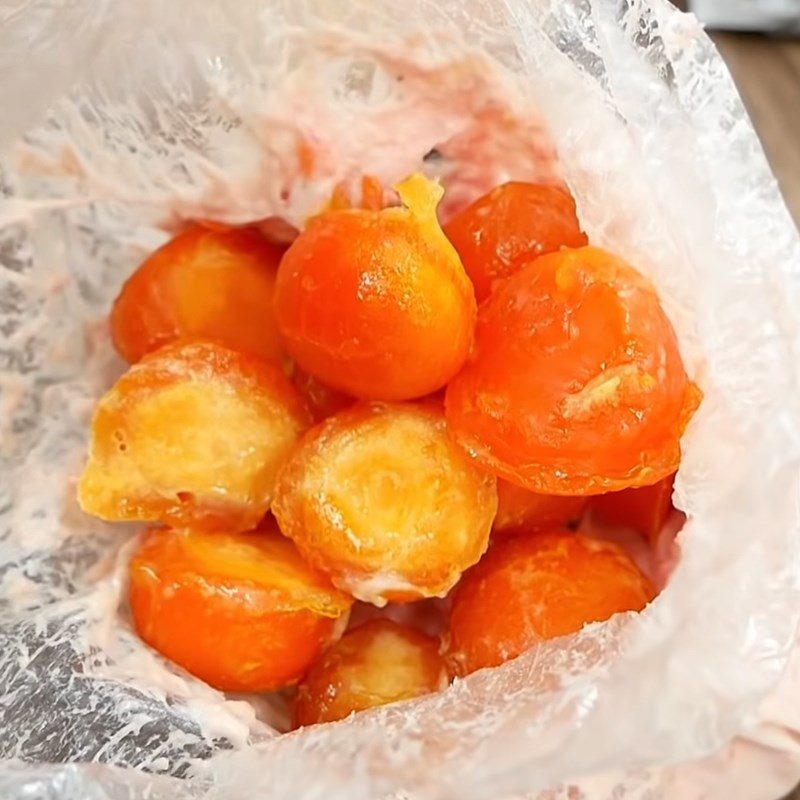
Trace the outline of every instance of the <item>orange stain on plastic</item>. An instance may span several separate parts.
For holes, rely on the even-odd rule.
[[[516,657],[538,642],[576,632],[588,623],[604,621],[619,612],[640,610],[656,596],[653,586],[624,551],[616,545],[565,531],[552,532],[514,537],[497,542],[478,565],[467,573],[454,593],[450,621],[449,663],[456,674],[465,675],[485,667],[496,666]]]
[[[362,178],[361,185],[361,200],[360,207],[363,209],[378,211],[382,209],[386,206],[384,193],[382,185],[379,180],[375,176],[367,175]]]
[[[463,364],[472,341],[476,309],[473,290],[456,253],[438,226],[435,210],[443,189],[416,174],[396,187],[405,206],[378,211],[359,209],[327,212],[313,218],[285,254],[279,270],[275,294],[275,314],[287,350],[300,367],[329,386],[354,397],[393,400],[417,398],[433,392],[445,384]]]
[[[351,198],[346,182],[340,182],[334,188],[330,201],[325,209],[325,212],[357,209],[379,211],[386,207],[385,196],[382,184],[376,176],[366,175],[361,178],[361,192],[360,199],[354,203]]]
[[[680,458],[680,438],[702,396],[686,375],[672,327],[651,284],[623,260],[600,249],[588,247],[543,256],[502,282],[480,308],[474,349],[464,369],[448,384],[445,405],[448,423],[457,441],[485,468],[510,481],[542,494],[590,495],[653,483],[676,471]]]
[[[310,414],[291,383],[274,364],[238,353],[213,342],[181,341],[151,353],[129,369],[100,400],[93,418],[89,460],[78,486],[79,501],[85,512],[109,521],[159,521],[169,524],[242,531],[254,527],[269,509],[277,470],[302,432],[311,425]]]
[[[136,630],[142,639],[171,660],[217,689],[240,692],[271,691],[296,683],[334,637],[338,620],[349,611],[352,599],[334,588],[325,576],[305,563],[289,541],[272,529],[239,534],[220,532],[211,534],[183,529],[150,529],[130,563],[130,603]]]
[[[458,251],[466,271],[473,283],[478,303],[488,297],[495,282],[509,276],[522,266],[538,256],[554,252],[563,247],[580,247],[586,245],[588,241],[578,222],[574,200],[566,189],[558,185],[509,182],[497,187],[457,214],[445,227],[445,233]]]
[[[299,170],[301,175],[307,179],[313,175],[316,164],[316,154],[314,148],[308,140],[304,139],[299,139],[296,145],[296,153]]]
[[[128,279],[114,303],[111,314],[111,331],[116,350],[130,363],[134,363],[147,353],[179,338],[196,337],[216,340],[235,349],[272,360],[281,360],[282,352],[272,305],[274,288],[281,250],[270,243],[255,228],[232,228],[206,224],[193,226],[173,239],[146,259]]]
[[[302,726],[342,719],[352,713],[404,700],[408,700],[443,689],[448,683],[447,673],[437,640],[387,619],[374,619],[347,633],[316,661],[298,687],[294,705],[294,725]]]
[[[497,505],[495,479],[468,461],[448,436],[442,410],[433,404],[388,404],[372,402],[360,404],[325,420],[306,434],[282,468],[277,481],[272,509],[283,533],[291,538],[309,561],[330,574],[335,585],[374,605],[445,595],[465,569],[477,562],[486,548]]]

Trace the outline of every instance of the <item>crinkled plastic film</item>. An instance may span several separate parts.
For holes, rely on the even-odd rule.
[[[109,800],[211,797],[330,798],[430,797],[499,800],[612,769],[630,778],[615,788],[627,797],[645,796],[649,766],[699,757],[719,747],[742,727],[782,671],[798,620],[799,339],[800,243],[752,129],[719,56],[692,16],[678,14],[665,0],[407,0],[184,2],[51,2],[9,3],[0,11],[0,96],[4,112],[0,182],[0,750],[0,795]],[[418,166],[431,148],[460,136],[471,115],[499,107],[505,119],[534,108],[545,127],[537,153],[553,146],[590,238],[637,263],[656,282],[705,401],[686,434],[676,497],[689,519],[679,539],[683,555],[664,593],[645,611],[540,647],[501,668],[478,673],[435,696],[362,714],[339,723],[281,736],[281,705],[222,695],[168,666],[134,637],[124,610],[124,567],[134,530],[105,526],[82,515],[73,499],[93,401],[121,369],[110,348],[103,318],[124,277],[175,221],[198,216],[240,222],[274,216],[299,224],[336,182],[361,168],[391,182]],[[315,185],[299,185],[289,169],[298,132],[325,146],[327,156]]]

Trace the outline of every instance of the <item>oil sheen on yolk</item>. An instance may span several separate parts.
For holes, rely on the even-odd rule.
[[[318,422],[356,403],[353,398],[327,386],[295,365],[293,370],[292,381],[295,387],[303,398],[315,421]]]
[[[673,330],[650,283],[622,260],[599,249],[587,247],[543,256],[502,282],[480,309],[474,351],[461,373],[448,385],[445,404],[448,423],[457,440],[484,467],[521,486],[542,494],[587,495],[653,483],[676,470],[680,457],[680,436],[699,402],[700,393],[686,376]]]
[[[450,666],[456,674],[465,675],[484,667],[495,666],[517,656],[538,642],[579,631],[585,624],[603,621],[620,612],[641,610],[655,595],[654,588],[626,553],[616,544],[592,539],[566,531],[517,536],[498,541],[479,564],[465,575],[454,593],[450,621]]]
[[[494,479],[469,463],[449,439],[441,410],[432,404],[413,405],[372,403],[362,404],[329,418],[307,434],[280,471],[272,509],[283,533],[293,539],[306,558],[331,575],[334,584],[363,600],[381,605],[394,600],[410,600],[443,595],[454,585],[463,570],[477,561],[485,550],[497,503]]]
[[[673,474],[652,485],[628,489],[598,496],[592,499],[591,506],[592,512],[606,523],[633,528],[654,543],[666,522],[672,510],[672,495],[675,475]]]
[[[390,400],[419,398],[440,388],[458,371],[468,353],[475,324],[476,305],[472,287],[454,249],[437,224],[436,207],[443,189],[416,174],[396,187],[406,208],[390,208],[378,211],[361,209],[330,211],[313,218],[285,254],[279,270],[275,294],[275,313],[287,350],[300,367],[329,386],[354,397]]]
[[[111,314],[112,337],[119,353],[130,363],[134,363],[147,353],[179,338],[194,337],[216,340],[234,349],[278,362],[284,357],[272,309],[274,288],[281,251],[254,228],[228,229],[212,229],[197,225],[178,235],[148,258],[128,279],[115,302]]]
[[[213,686],[226,691],[270,691],[295,683],[334,636],[338,619],[347,614],[352,601],[349,597],[333,588],[326,577],[303,562],[293,545],[276,532],[273,527],[239,535],[218,531],[210,534],[186,529],[154,529],[146,533],[130,565],[130,601],[135,626],[140,636],[156,650]]]
[[[353,712],[414,698],[440,690],[447,684],[447,674],[437,641],[387,619],[377,619],[365,623],[347,634],[329,649],[311,668],[308,674],[298,687],[294,709],[295,725],[300,726],[342,719]]]
[[[501,479],[498,483],[498,510],[493,526],[493,534],[504,534],[510,532],[528,532],[566,525],[579,519],[588,501],[587,497],[577,496],[542,495],[522,488]]]
[[[93,422],[90,458],[79,484],[79,501],[85,511],[106,520],[158,520],[172,524],[190,524],[201,527],[245,530],[255,525],[268,509],[278,468],[299,435],[310,423],[310,417],[290,383],[274,365],[246,357],[209,342],[172,344],[142,359],[99,402]]]
[[[450,220],[444,229],[446,234],[455,247],[474,286],[478,302],[482,302],[491,292],[493,285],[535,258],[558,250],[563,247],[580,247],[587,244],[587,239],[578,222],[574,201],[566,189],[556,185],[544,185],[519,182],[509,182],[497,187],[473,203]]]

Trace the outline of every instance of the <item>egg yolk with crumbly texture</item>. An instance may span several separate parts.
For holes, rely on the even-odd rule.
[[[354,712],[414,698],[444,689],[448,682],[447,672],[437,640],[387,619],[374,619],[347,633],[316,661],[298,687],[294,702],[294,725],[302,726],[339,720]]]
[[[78,499],[85,512],[109,521],[160,521],[167,524],[242,531],[254,527],[269,509],[277,471],[301,433],[311,425],[310,414],[289,381],[274,364],[241,354],[213,342],[187,341],[170,344],[141,359],[100,400],[93,418],[89,459],[79,483]]]
[[[360,404],[327,419],[306,434],[279,472],[272,509],[283,533],[291,538],[309,561],[330,574],[334,584],[365,601],[380,605],[390,601],[405,601],[444,595],[456,582],[464,570],[476,562],[485,551],[497,504],[495,479],[468,461],[448,436],[442,410],[434,404],[397,404],[372,402]]]

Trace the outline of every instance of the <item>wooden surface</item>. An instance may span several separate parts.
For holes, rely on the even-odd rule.
[[[714,32],[712,36],[735,79],[796,224],[800,227],[800,39],[780,39],[752,34]]]

